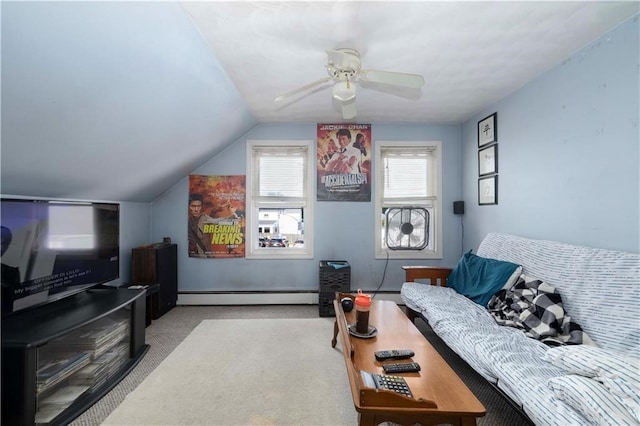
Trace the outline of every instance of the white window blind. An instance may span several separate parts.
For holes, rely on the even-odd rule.
[[[299,149],[289,149],[266,147],[256,147],[255,155],[259,172],[256,193],[260,197],[274,197],[301,198],[305,196],[305,158],[306,154],[305,150]]]
[[[383,165],[383,181],[382,196],[384,200],[415,199],[426,199],[435,196],[432,186],[433,180],[430,176],[433,172],[432,149],[418,148],[399,147],[397,148],[389,148],[381,150],[382,161]]]

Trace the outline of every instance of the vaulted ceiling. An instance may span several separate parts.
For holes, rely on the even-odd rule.
[[[331,96],[330,80],[276,104],[274,97],[326,77],[327,49],[347,47],[359,50],[363,68],[424,75],[425,85],[418,91],[356,81],[357,122],[460,123],[567,59],[570,55],[638,11],[639,2],[280,2],[276,1],[248,2],[2,2],[2,89],[1,192],[5,194],[147,202],[154,199],[257,124],[271,122],[342,122],[341,110]]]

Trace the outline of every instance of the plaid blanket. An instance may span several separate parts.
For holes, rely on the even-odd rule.
[[[561,296],[554,287],[549,285],[542,281],[529,278],[523,274],[512,288],[500,290],[488,303],[488,309],[498,324],[522,329],[527,336],[539,340],[548,345],[553,346],[568,344],[579,344],[596,345],[577,323],[573,322],[564,310]]]

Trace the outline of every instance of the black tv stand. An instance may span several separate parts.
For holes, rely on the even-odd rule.
[[[15,313],[2,320],[2,424],[41,424],[60,425],[67,424],[86,410],[124,378],[141,359],[149,348],[145,343],[145,290],[111,289],[94,289],[36,308]],[[54,405],[52,401],[60,398],[63,392],[67,392],[68,403]],[[94,368],[103,364],[105,368]]]

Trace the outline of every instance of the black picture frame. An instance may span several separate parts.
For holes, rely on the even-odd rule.
[[[482,177],[478,179],[478,205],[498,205],[498,175],[491,175],[493,176]]]
[[[497,112],[492,114],[479,121],[478,122],[478,148],[497,142]]]
[[[478,154],[478,176],[487,176],[498,172],[498,144],[496,143],[479,149]]]

